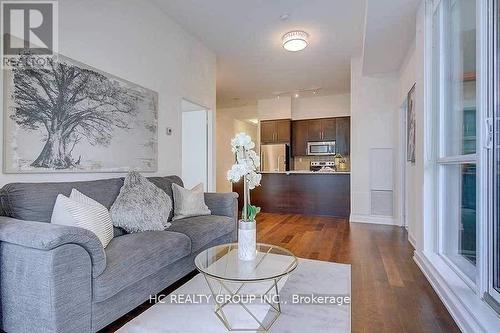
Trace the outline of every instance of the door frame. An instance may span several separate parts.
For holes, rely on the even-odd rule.
[[[215,163],[216,159],[215,152],[215,142],[214,138],[215,128],[214,113],[213,109],[199,102],[192,98],[182,97],[179,102],[180,118],[181,126],[181,133],[183,128],[182,121],[182,113],[190,111],[183,111],[182,105],[183,101],[196,105],[201,109],[198,110],[205,110],[206,114],[207,138],[207,167],[206,165],[207,173],[207,192],[215,192]],[[183,143],[181,138],[181,167],[182,165],[182,145]],[[182,139],[182,132],[181,137]]]

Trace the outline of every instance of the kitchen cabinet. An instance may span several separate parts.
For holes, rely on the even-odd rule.
[[[273,120],[261,121],[260,126],[260,140],[262,144],[285,143],[290,142],[291,136],[291,120],[287,119],[282,120]]]
[[[292,152],[293,156],[303,156],[307,155],[308,130],[309,121],[307,120],[292,121]]]
[[[336,153],[346,156],[350,155],[350,117],[341,117],[336,119]]]
[[[273,142],[275,137],[276,128],[276,124],[274,122],[270,121],[262,121],[260,124],[260,130],[261,136],[260,134],[260,139],[262,143],[266,143]]]
[[[336,118],[325,118],[323,119],[316,119],[308,120],[308,141],[331,141],[336,140]]]
[[[323,120],[321,119],[315,119],[311,120],[308,120],[308,128],[307,137],[308,141],[321,141],[322,139],[322,124]]]
[[[324,141],[332,141],[336,140],[336,118],[328,118],[322,120],[322,129],[321,140]]]
[[[252,190],[252,204],[262,208],[262,212],[271,213],[279,213],[313,215],[321,215],[348,218],[350,215],[350,175],[346,173],[344,174],[325,174],[263,173],[261,181],[261,185]],[[243,204],[243,182],[233,183],[233,191],[239,194],[238,202],[240,211]]]
[[[292,121],[292,150],[293,156],[303,156],[307,155],[307,143],[315,141],[336,141],[336,152],[346,156],[350,155],[350,117],[338,117],[334,118],[313,119],[305,120]]]

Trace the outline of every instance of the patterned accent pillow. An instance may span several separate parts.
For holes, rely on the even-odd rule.
[[[124,184],[110,210],[113,225],[122,228],[129,233],[157,230],[163,230],[167,228],[172,224],[168,222],[169,215],[172,209],[172,200],[164,191],[152,183],[143,176],[137,172],[133,171],[128,174],[124,181]]]
[[[68,225],[83,228],[89,230],[95,234],[101,242],[104,248],[109,244],[113,237],[113,227],[110,214],[106,207],[94,200],[86,196],[73,188],[69,198],[61,194],[58,195],[52,212],[51,223],[62,225]]]
[[[203,184],[199,184],[190,190],[182,187],[174,183],[172,186],[174,201],[174,215],[173,220],[177,220],[193,216],[210,215],[211,213],[208,207],[205,203],[204,199]]]

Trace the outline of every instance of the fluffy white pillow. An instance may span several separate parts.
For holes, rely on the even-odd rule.
[[[204,199],[203,184],[199,184],[190,190],[182,187],[174,183],[172,186],[174,201],[174,215],[173,220],[177,220],[193,216],[210,215],[211,213],[208,207],[205,203]]]
[[[164,230],[170,226],[169,218],[172,208],[172,201],[169,195],[163,190],[151,182],[145,177],[135,171],[131,171],[126,177],[123,185],[118,196],[112,206],[110,210],[113,225],[121,228],[130,233],[149,231],[157,231]]]
[[[73,188],[69,198],[61,194],[58,195],[54,207],[51,219],[51,223],[63,225],[75,226],[89,230],[95,234],[101,242],[104,248],[107,246],[113,237],[113,227],[110,214],[106,207],[94,200],[86,196]]]

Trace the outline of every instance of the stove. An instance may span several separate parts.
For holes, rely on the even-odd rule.
[[[311,161],[310,164],[310,171],[317,172],[332,172],[336,171],[335,161]]]

